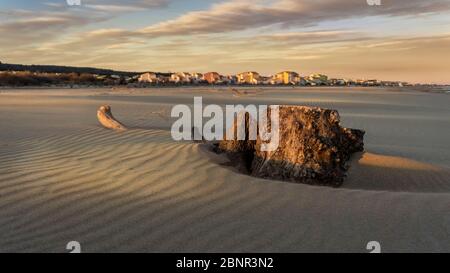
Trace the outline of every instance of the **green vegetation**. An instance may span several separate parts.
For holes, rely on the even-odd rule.
[[[85,74],[69,73],[65,74],[49,73],[23,72],[0,72],[0,86],[39,86],[62,85],[72,85],[76,84],[85,85],[101,85],[106,81],[97,79],[94,75],[90,74]]]
[[[91,74],[111,76],[114,75],[131,77],[141,73],[135,72],[130,72],[116,71],[108,69],[102,69],[86,67],[57,66],[55,65],[31,65],[13,64],[1,63],[0,61],[0,71],[8,71],[25,72],[48,73],[62,73],[67,74],[71,73],[84,74]]]

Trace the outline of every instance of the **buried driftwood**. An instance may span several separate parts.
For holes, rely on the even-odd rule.
[[[318,108],[294,106],[279,106],[279,145],[275,151],[262,151],[261,147],[263,143],[258,133],[257,141],[249,140],[225,140],[217,144],[216,151],[226,153],[230,159],[239,170],[256,177],[275,179],[293,182],[310,184],[325,185],[337,187],[342,185],[348,168],[347,164],[352,154],[364,150],[364,131],[340,127],[340,117],[337,111]],[[248,124],[246,124],[246,134],[248,134]],[[248,116],[240,121],[249,120]],[[238,121],[235,121],[235,128]],[[268,115],[270,117],[270,110]]]
[[[127,130],[126,125],[125,127],[122,123],[115,119],[111,111],[111,107],[106,105],[105,106],[101,106],[97,112],[97,116],[100,123],[100,124],[106,128],[120,131],[124,131]]]

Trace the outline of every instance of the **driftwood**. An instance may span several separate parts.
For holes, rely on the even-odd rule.
[[[101,106],[97,112],[97,116],[99,121],[101,125],[108,129],[123,131],[127,130],[126,126],[124,125],[116,119],[114,117],[111,111],[111,107],[106,105],[105,106]]]

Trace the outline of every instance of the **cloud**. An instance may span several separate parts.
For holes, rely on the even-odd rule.
[[[3,39],[0,39],[0,45],[4,50],[6,46],[11,46],[15,47],[28,44],[29,45],[49,40],[61,36],[67,29],[86,25],[96,21],[98,19],[67,13],[39,12],[17,11],[13,11],[8,14],[11,18],[0,24],[0,35]]]
[[[221,52],[223,54],[239,56],[252,51],[256,54],[267,53],[262,55],[270,54],[275,52],[278,56],[280,51],[289,52],[300,47],[308,46],[312,46],[316,44],[326,44],[328,45],[353,41],[368,40],[372,38],[358,32],[341,30],[293,32],[253,35],[240,39],[234,37],[213,35],[216,37],[208,35],[197,35],[194,40],[192,37],[172,37],[169,39],[148,39],[147,35],[130,30],[118,29],[101,29],[92,31],[80,33],[63,41],[41,44],[40,50],[63,53],[67,51],[74,49],[85,52],[87,51],[105,55],[105,49],[132,49],[155,52],[161,56],[166,55],[173,57],[173,55],[208,54]],[[253,54],[254,58],[258,57]]]
[[[109,0],[83,0],[81,7],[69,7],[63,3],[53,1],[44,3],[47,9],[35,10],[16,9],[0,11],[0,47],[4,50],[13,49],[17,49],[17,47],[30,48],[35,45],[42,48],[42,44],[49,43],[54,40],[64,41],[63,37],[72,36],[72,39],[76,38],[77,32],[81,31],[83,27],[97,23],[111,20],[124,13],[153,8],[161,8],[165,7],[169,4],[170,0],[131,0],[127,1]],[[109,33],[119,38],[126,38],[123,32],[121,36],[117,31],[114,33]],[[107,39],[108,33],[99,35],[100,39]],[[102,34],[94,31],[90,35]]]
[[[427,1],[417,0],[400,1],[396,0],[383,0],[383,6],[369,6],[365,0],[278,0],[269,2],[265,0],[254,0],[248,1],[232,0],[227,2],[213,5],[209,10],[190,12],[177,18],[156,24],[143,29],[142,32],[153,35],[182,35],[229,32],[274,25],[278,25],[282,28],[287,28],[293,26],[310,26],[319,24],[320,22],[359,17],[379,15],[392,16],[406,16],[438,12],[450,9],[450,0],[431,0]]]
[[[294,46],[298,46],[315,44],[319,44],[338,43],[354,41],[356,42],[361,41],[365,41],[373,38],[364,33],[354,31],[344,30],[327,30],[325,31],[321,30],[319,31],[288,32],[274,33],[251,36],[249,40],[254,44],[262,45],[268,47],[281,45],[290,47]]]
[[[111,0],[83,0],[83,7],[97,11],[104,12],[114,12],[112,13],[121,12],[127,12],[140,11],[154,8],[158,8],[167,7],[171,1],[167,0],[135,0],[121,1],[115,0],[117,1]]]
[[[123,1],[115,0],[82,0],[80,6],[73,6],[69,8],[76,10],[88,9],[103,12],[122,12],[139,11],[148,9],[157,8],[167,7],[172,0],[127,0]],[[60,10],[67,9],[67,4],[63,3],[65,1],[59,1],[57,2],[45,2],[44,4],[49,7]]]
[[[103,54],[107,53],[106,48],[120,48],[120,45],[126,45],[130,46],[134,43],[140,44],[144,41],[132,38],[134,32],[121,29],[98,29],[92,31],[75,34],[61,41],[41,43],[38,49],[42,51],[47,51],[56,52],[62,55],[68,51],[79,52],[81,57],[86,51],[103,53]]]

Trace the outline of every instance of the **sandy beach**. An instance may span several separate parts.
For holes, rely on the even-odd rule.
[[[366,244],[371,241],[381,242],[383,252],[450,252],[450,94],[420,92],[406,89],[346,88],[239,88],[239,92],[220,88],[113,89],[0,89],[0,252],[67,252],[66,245],[69,241],[79,241],[84,252],[367,252]],[[173,141],[170,132],[172,121],[170,111],[175,104],[193,104],[193,96],[202,96],[205,104],[292,104],[337,109],[341,115],[343,126],[366,130],[366,152],[353,157],[347,180],[341,188],[320,187],[254,178],[239,173],[224,164],[224,159],[211,153],[199,143]],[[96,118],[97,108],[105,104],[111,105],[115,116],[131,129],[120,133],[101,128]]]

